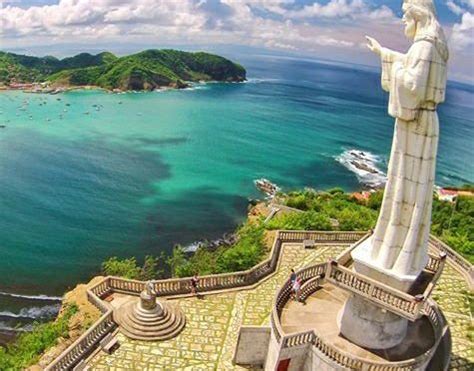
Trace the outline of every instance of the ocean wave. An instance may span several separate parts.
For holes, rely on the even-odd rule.
[[[223,245],[227,246],[232,245],[237,242],[237,238],[235,234],[231,233],[232,234],[225,234],[220,238],[212,240],[201,240],[195,241],[183,247],[183,251],[189,253],[193,253],[201,247],[207,247],[213,249],[215,249]]]
[[[349,170],[355,173],[360,183],[371,188],[375,188],[383,186],[386,181],[386,174],[378,167],[381,161],[381,158],[369,152],[356,149],[347,149],[334,159],[340,163]]]
[[[185,91],[188,91],[203,90],[209,89],[209,86],[206,85],[209,83],[199,83],[201,84],[192,85],[188,87],[179,90]]]
[[[18,298],[36,300],[57,301],[61,301],[63,297],[54,296],[42,295],[44,294],[36,295],[26,295],[4,292],[0,291],[0,296],[6,296]]]
[[[53,305],[49,305],[40,307],[35,307],[23,308],[17,313],[9,311],[0,311],[0,317],[20,318],[24,318],[35,319],[52,317],[58,313],[60,308],[60,304]]]
[[[183,247],[183,251],[186,252],[192,253],[196,252],[196,251],[202,244],[202,242],[198,241],[197,241]]]
[[[245,81],[242,82],[244,83],[248,83],[252,84],[253,83],[255,84],[269,82],[274,82],[281,81],[281,79],[271,78],[249,78]]]

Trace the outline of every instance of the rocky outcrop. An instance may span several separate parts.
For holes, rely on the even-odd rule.
[[[69,334],[68,338],[58,338],[58,344],[50,349],[42,355],[37,365],[30,367],[30,370],[42,369],[50,363],[81,335],[89,327],[100,318],[100,311],[88,301],[86,291],[88,287],[91,287],[104,278],[101,276],[96,276],[89,283],[77,285],[74,289],[68,292],[64,295],[61,309],[58,315],[58,319],[62,316],[67,305],[75,304],[78,308],[78,312],[73,315],[69,321]]]

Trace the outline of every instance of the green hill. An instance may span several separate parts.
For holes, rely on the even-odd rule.
[[[185,87],[188,81],[223,81],[236,82],[245,80],[246,72],[242,66],[220,56],[202,52],[193,53],[174,50],[148,50],[135,54],[122,57],[118,57],[108,52],[92,55],[85,52],[69,58],[59,59],[49,56],[40,58],[9,53],[0,52],[0,83],[7,84],[14,82],[49,82],[53,85],[60,86],[70,86],[93,85],[109,89],[132,90],[151,90],[161,87]]]

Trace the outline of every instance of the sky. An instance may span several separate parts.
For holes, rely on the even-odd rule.
[[[397,0],[0,0],[0,50],[18,52],[25,54],[67,56],[82,51],[97,51],[108,50],[120,54],[151,48],[162,48],[171,47],[192,50],[255,52],[273,53],[326,59],[370,65],[380,64],[377,58],[366,49],[364,35],[369,35],[377,39],[384,46],[404,52],[410,45],[403,33],[401,1]],[[438,16],[447,36],[450,47],[449,79],[474,84],[474,0],[435,0]]]

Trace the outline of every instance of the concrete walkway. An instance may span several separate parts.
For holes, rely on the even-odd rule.
[[[206,295],[202,298],[184,298],[172,300],[182,308],[186,316],[187,324],[182,333],[174,339],[161,342],[149,342],[130,340],[121,334],[117,335],[121,346],[113,354],[109,355],[100,350],[88,363],[92,370],[241,370],[246,369],[232,364],[232,360],[239,331],[240,325],[268,325],[272,304],[276,290],[288,278],[291,267],[297,269],[313,263],[324,262],[340,253],[346,246],[318,246],[314,249],[304,249],[301,244],[284,244],[282,251],[281,263],[276,273],[262,282],[254,289]],[[472,333],[472,321],[469,309],[469,295],[468,288],[461,275],[450,266],[446,266],[434,296],[442,308],[451,326],[453,341],[453,369],[467,371],[474,361],[474,351],[468,338],[469,328]],[[127,299],[116,297],[118,301]]]

